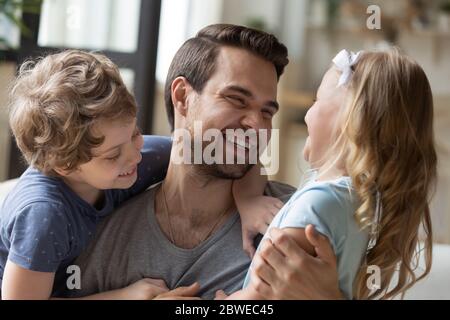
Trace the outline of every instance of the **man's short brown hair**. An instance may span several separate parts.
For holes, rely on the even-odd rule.
[[[214,24],[206,27],[199,31],[196,36],[186,41],[178,51],[174,57],[168,72],[165,87],[165,102],[168,119],[173,132],[174,126],[174,107],[171,96],[171,87],[172,83],[177,77],[181,76],[185,77],[195,91],[201,93],[206,83],[214,73],[219,49],[224,46],[231,46],[245,49],[265,59],[273,64],[279,79],[288,63],[288,51],[286,47],[278,41],[276,37],[270,34],[260,31],[242,26],[226,24]]]
[[[19,148],[28,164],[48,175],[56,175],[55,168],[59,168],[71,171],[75,169],[80,165],[92,159],[91,149],[98,146],[103,142],[104,137],[95,136],[91,129],[99,119],[116,119],[120,117],[135,117],[137,112],[136,102],[123,83],[117,66],[105,56],[97,53],[90,53],[78,50],[68,50],[34,60],[27,61],[21,66],[18,76],[11,92],[10,117],[10,125]]]

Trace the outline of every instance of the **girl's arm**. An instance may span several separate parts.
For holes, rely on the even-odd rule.
[[[5,267],[2,285],[2,299],[9,300],[50,300],[54,281],[55,273],[49,272],[38,272],[25,269],[14,263],[8,260]],[[169,291],[163,280],[149,279],[142,279],[127,287],[120,289],[105,292],[79,298],[78,300],[104,300],[119,299],[124,300],[128,299],[137,300],[145,300],[152,299],[159,295]]]
[[[253,257],[255,250],[253,243],[255,236],[260,233],[263,234],[267,231],[267,227],[271,222],[273,218],[283,205],[283,202],[276,198],[263,196],[264,190],[267,183],[267,176],[260,174],[261,164],[257,164],[242,178],[233,182],[233,194],[237,208],[241,216],[242,227],[243,249],[248,253],[250,257]]]

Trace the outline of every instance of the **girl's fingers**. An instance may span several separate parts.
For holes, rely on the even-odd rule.
[[[254,245],[253,242],[254,236],[246,231],[244,229],[242,233],[243,243],[243,250],[248,254],[250,258],[253,258],[255,251]]]
[[[276,208],[280,210],[284,205],[284,203],[280,200],[276,198],[275,197],[275,201],[274,205]]]
[[[269,225],[266,223],[262,224],[261,225],[259,228],[259,232],[264,235],[267,232]]]
[[[271,216],[273,216],[270,218],[274,219],[273,218],[279,211],[280,210],[276,207],[272,206],[270,209]]]

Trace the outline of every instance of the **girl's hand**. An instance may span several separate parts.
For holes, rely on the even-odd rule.
[[[264,234],[274,217],[283,206],[283,202],[276,198],[265,196],[256,196],[247,198],[243,197],[236,203],[241,217],[242,228],[243,248],[246,253],[252,258],[253,258],[255,252],[255,248],[253,244],[253,240],[259,233]]]

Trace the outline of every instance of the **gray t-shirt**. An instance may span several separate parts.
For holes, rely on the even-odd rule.
[[[155,192],[161,185],[157,185],[127,202],[115,212],[101,223],[93,240],[87,250],[73,263],[81,268],[81,289],[67,290],[67,297],[79,297],[125,287],[143,278],[163,279],[171,290],[180,286],[187,286],[197,281],[201,285],[200,296],[205,299],[214,299],[215,292],[220,289],[229,294],[242,288],[243,282],[250,263],[250,259],[242,248],[241,224],[238,212],[236,212],[214,233],[210,237],[193,249],[183,249],[172,244],[163,233],[155,216],[154,208]],[[285,203],[296,190],[291,186],[275,182],[269,182],[264,194],[278,198]]]

